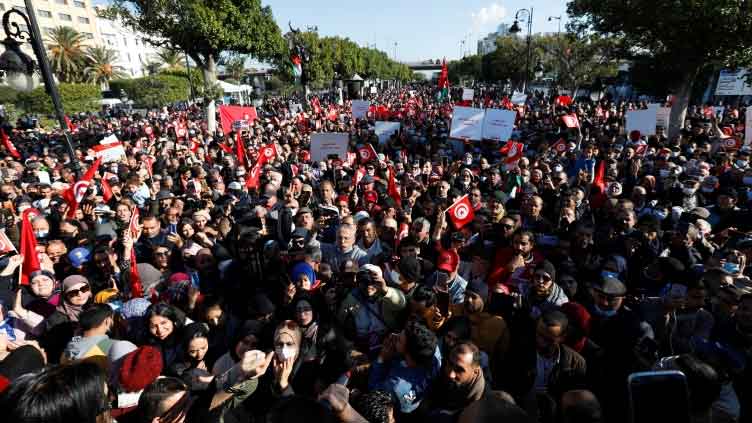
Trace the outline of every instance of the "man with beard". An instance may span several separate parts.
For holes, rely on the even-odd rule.
[[[569,301],[563,290],[556,282],[556,274],[554,266],[548,261],[544,259],[535,269],[531,283],[523,288],[526,301],[531,309],[531,316],[537,317],[544,313],[556,309],[563,304]]]
[[[490,289],[497,292],[519,291],[520,284],[531,282],[533,271],[538,264],[543,261],[543,257],[538,251],[534,250],[535,244],[535,236],[532,232],[526,231],[515,233],[511,247],[503,248],[497,251],[496,255],[493,262],[488,280]]]
[[[427,413],[426,418],[437,422],[452,421],[470,404],[487,396],[490,388],[486,383],[480,363],[480,351],[477,346],[469,342],[465,342],[456,345],[451,351],[448,358],[443,367],[441,377],[435,380],[426,400],[421,404],[421,412]]]

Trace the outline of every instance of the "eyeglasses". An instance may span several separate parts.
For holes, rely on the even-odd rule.
[[[70,290],[65,292],[65,296],[68,298],[73,298],[87,293],[90,292],[90,287],[87,285],[85,285],[80,288]]]

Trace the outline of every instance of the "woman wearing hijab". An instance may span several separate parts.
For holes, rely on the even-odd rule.
[[[240,328],[236,331],[230,343],[231,347],[227,352],[218,359],[212,368],[212,375],[219,378],[228,377],[227,372],[239,361],[246,351],[250,351],[256,349],[262,349],[262,334],[264,330],[264,323],[254,320],[250,320],[243,323]]]
[[[209,347],[209,327],[204,323],[194,322],[186,326],[183,331],[183,335],[178,360],[175,361],[168,371],[169,374],[180,378],[190,386],[192,390],[202,390],[207,388],[213,376],[209,372],[205,361],[205,357]]]
[[[55,311],[42,322],[43,331],[40,337],[40,343],[47,353],[50,361],[57,364],[65,347],[74,334],[78,326],[79,315],[92,303],[92,293],[88,280],[82,275],[71,275],[63,280],[62,298]]]
[[[300,347],[300,358],[305,362],[319,362],[324,359],[326,352],[335,340],[336,336],[332,327],[326,322],[320,321],[319,308],[309,295],[300,295],[293,301],[292,306],[295,321],[299,326],[302,333],[302,341]]]
[[[44,328],[40,325],[45,319],[54,313],[60,302],[60,290],[57,286],[54,274],[46,270],[41,270],[31,273],[28,287],[19,289],[16,294],[16,297],[12,309],[12,316],[15,317],[17,326],[26,332],[38,337],[42,332]]]

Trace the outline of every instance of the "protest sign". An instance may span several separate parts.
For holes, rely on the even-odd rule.
[[[525,103],[527,99],[527,95],[525,93],[521,92],[514,92],[511,99],[511,102],[515,104],[521,104]]]
[[[667,129],[670,121],[671,107],[659,107],[656,112],[656,126],[661,126],[665,129]]]
[[[499,109],[487,109],[483,123],[483,138],[498,141],[507,141],[513,132],[516,115],[515,111]]]
[[[483,133],[483,123],[485,114],[483,109],[464,107],[455,107],[453,113],[451,124],[450,137],[462,139],[481,140]]]
[[[302,104],[298,103],[294,103],[290,104],[290,113],[294,116],[303,111],[303,109]]]
[[[719,96],[736,95],[752,95],[752,87],[746,82],[747,70],[745,69],[741,69],[737,70],[721,70],[719,76],[716,88],[715,95]]]
[[[370,93],[373,94],[377,94],[377,87],[375,86],[371,86],[370,89]]]
[[[474,91],[473,89],[463,88],[462,99],[464,101],[468,100],[472,101],[474,97]]]
[[[639,110],[627,111],[626,118],[626,133],[630,133],[635,130],[639,131],[641,135],[655,135],[656,123],[656,109],[648,109],[646,110]]]
[[[376,121],[374,131],[378,138],[380,144],[385,144],[393,133],[400,130],[400,122]]]
[[[93,147],[95,153],[95,157],[101,157],[103,163],[112,162],[116,162],[126,157],[126,153],[122,144],[115,135],[110,135],[100,141],[100,144]]]
[[[359,119],[366,118],[370,105],[370,101],[358,100],[353,100],[351,105],[352,115],[353,119]]]
[[[342,160],[346,160],[347,156],[349,139],[349,134],[345,133],[313,133],[311,136],[311,161],[326,161],[331,154]]]

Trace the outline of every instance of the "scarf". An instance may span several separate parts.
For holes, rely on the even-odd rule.
[[[71,304],[64,299],[60,304],[55,310],[63,314],[72,322],[77,322],[79,316],[83,310],[83,306],[78,306]]]

